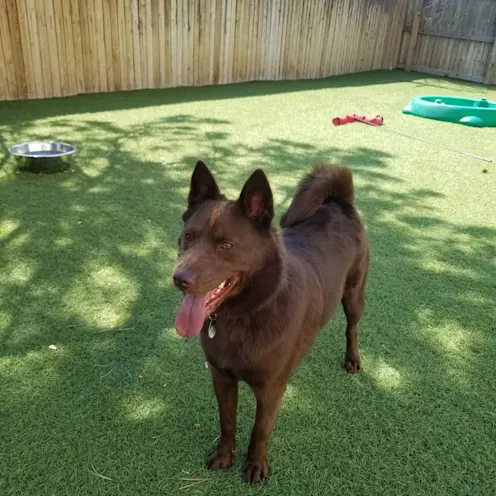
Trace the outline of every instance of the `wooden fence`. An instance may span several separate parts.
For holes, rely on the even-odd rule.
[[[399,67],[488,83],[496,83],[496,0],[0,0],[0,100],[66,96],[83,93],[215,84],[257,80],[278,80],[322,77],[382,68]]]
[[[408,0],[408,4],[398,62],[398,67],[473,81],[496,84],[496,0]]]
[[[395,66],[407,0],[0,0],[0,99],[46,98],[84,93],[225,83],[255,80],[274,80],[323,77]]]

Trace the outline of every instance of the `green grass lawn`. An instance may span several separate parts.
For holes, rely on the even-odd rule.
[[[92,95],[53,100],[0,103],[0,492],[3,496],[154,495],[485,495],[493,494],[496,477],[496,163],[485,163],[438,148],[436,143],[496,159],[496,129],[478,129],[402,115],[401,110],[414,95],[445,94],[496,99],[496,88],[394,71],[355,75],[315,81],[253,83],[227,86]],[[218,435],[217,408],[199,343],[181,339],[172,327],[179,297],[170,282],[182,212],[194,161],[204,157],[227,195],[236,195],[253,168],[264,167],[273,187],[279,215],[288,204],[297,182],[313,163],[320,160],[343,162],[354,170],[358,207],[368,228],[372,252],[366,311],[361,327],[362,373],[350,377],[339,368],[344,354],[344,319],[341,312],[321,334],[316,345],[289,383],[269,452],[272,475],[262,486],[249,487],[242,481],[241,468],[254,415],[254,402],[247,387],[242,388],[239,412],[239,445],[234,467],[224,472],[206,472],[203,459]],[[12,143],[37,139],[60,139],[78,146],[74,170],[58,175],[14,174],[7,149]],[[334,128],[331,118],[351,112],[385,116],[384,130],[356,123]],[[386,132],[391,128],[433,142],[432,146]]]

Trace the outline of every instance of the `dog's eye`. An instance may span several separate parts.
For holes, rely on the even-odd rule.
[[[226,242],[221,243],[221,245],[220,245],[223,250],[228,250],[232,248],[233,246],[233,244],[229,242],[225,241]]]
[[[193,238],[193,234],[191,232],[187,232],[183,234],[185,240],[189,242],[191,242]]]

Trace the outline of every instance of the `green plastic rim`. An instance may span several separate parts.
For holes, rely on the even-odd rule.
[[[403,114],[413,115],[443,121],[478,127],[496,127],[496,102],[489,101],[484,98],[474,99],[449,96],[429,95],[414,98],[403,110]]]

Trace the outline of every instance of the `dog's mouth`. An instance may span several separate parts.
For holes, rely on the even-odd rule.
[[[186,293],[177,311],[175,322],[175,328],[180,336],[190,338],[196,336],[201,330],[207,317],[216,311],[220,306],[233,291],[241,279],[240,274],[235,274],[204,295],[198,295],[190,293]]]

